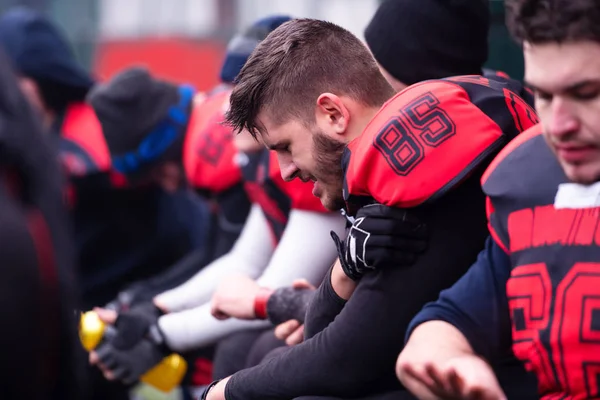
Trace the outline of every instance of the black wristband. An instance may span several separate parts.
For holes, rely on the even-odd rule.
[[[215,387],[221,380],[216,380],[209,384],[209,385],[206,389],[202,395],[199,400],[206,400],[208,395],[209,391]]]

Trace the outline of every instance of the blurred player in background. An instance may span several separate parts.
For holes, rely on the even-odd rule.
[[[84,365],[76,330],[78,324],[73,312],[78,306],[74,251],[66,210],[62,202],[62,181],[56,159],[43,132],[42,125],[22,93],[10,68],[10,60],[0,51],[0,182],[0,257],[3,275],[1,280],[2,324],[3,360],[5,371],[2,375],[0,397],[9,400],[31,399],[42,400],[84,400],[82,369]]]
[[[205,235],[203,231],[207,218],[206,206],[175,185],[137,183],[133,185],[116,167],[111,153],[134,145],[122,131],[107,130],[100,124],[93,109],[83,101],[94,85],[94,80],[78,64],[66,40],[61,33],[44,15],[23,7],[8,10],[0,19],[0,44],[6,51],[17,74],[19,85],[50,134],[47,138],[68,177],[65,198],[70,207],[70,215],[74,229],[80,272],[78,282],[84,309],[111,301],[122,287],[133,281],[155,274],[182,257],[192,249],[203,245]],[[123,126],[124,130],[154,123],[148,116],[157,117],[165,103],[155,98],[152,112],[136,120],[133,115]],[[117,398],[117,392],[126,399],[126,393],[121,387],[115,387],[115,393],[103,394],[99,387],[106,388],[105,380],[96,381],[94,393],[99,398]]]

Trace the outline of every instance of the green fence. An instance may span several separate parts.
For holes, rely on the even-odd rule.
[[[518,79],[522,79],[523,75],[523,58],[521,49],[510,37],[505,25],[504,0],[490,0],[491,16],[491,24],[489,36],[489,42],[490,46],[487,66],[490,68],[503,71],[507,73],[512,77]]]
[[[25,5],[49,14],[52,19],[57,23],[73,45],[74,50],[79,61],[88,67],[91,65],[94,50],[94,46],[97,29],[97,0],[0,0],[0,13],[11,7],[19,5]]]

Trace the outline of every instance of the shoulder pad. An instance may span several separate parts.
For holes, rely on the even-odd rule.
[[[111,157],[106,143],[101,125],[92,107],[85,103],[76,103],[69,106],[66,112],[61,129],[61,136],[62,140],[60,157],[69,174],[75,175],[79,176],[97,172],[108,172],[111,168]]]
[[[233,186],[241,181],[241,171],[235,160],[237,152],[233,140],[233,132],[228,126],[224,125],[224,114],[223,105],[228,102],[229,94],[223,92],[199,104],[194,104],[193,110],[184,145],[184,166],[188,180],[195,188],[208,190],[212,192],[221,192]]]
[[[491,85],[486,78],[475,76],[471,77],[459,77],[455,80],[433,80],[411,86],[398,94],[385,104],[360,137],[349,144],[350,157],[346,166],[346,201],[352,203],[352,197],[370,197],[381,204],[397,207],[413,207],[436,199],[457,185],[498,151],[509,139],[534,124],[534,119],[525,118],[517,125],[515,115],[527,115],[529,106],[524,102],[511,102],[510,97],[513,93],[505,88]]]

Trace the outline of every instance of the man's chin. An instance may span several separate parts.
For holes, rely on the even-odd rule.
[[[338,211],[343,208],[345,207],[345,202],[341,199],[337,199],[326,196],[322,196],[320,199],[321,203],[323,207],[330,211]]]
[[[562,164],[564,172],[567,177],[571,182],[576,183],[583,185],[590,185],[600,181],[600,166],[592,165],[576,165],[568,164],[563,162]]]

